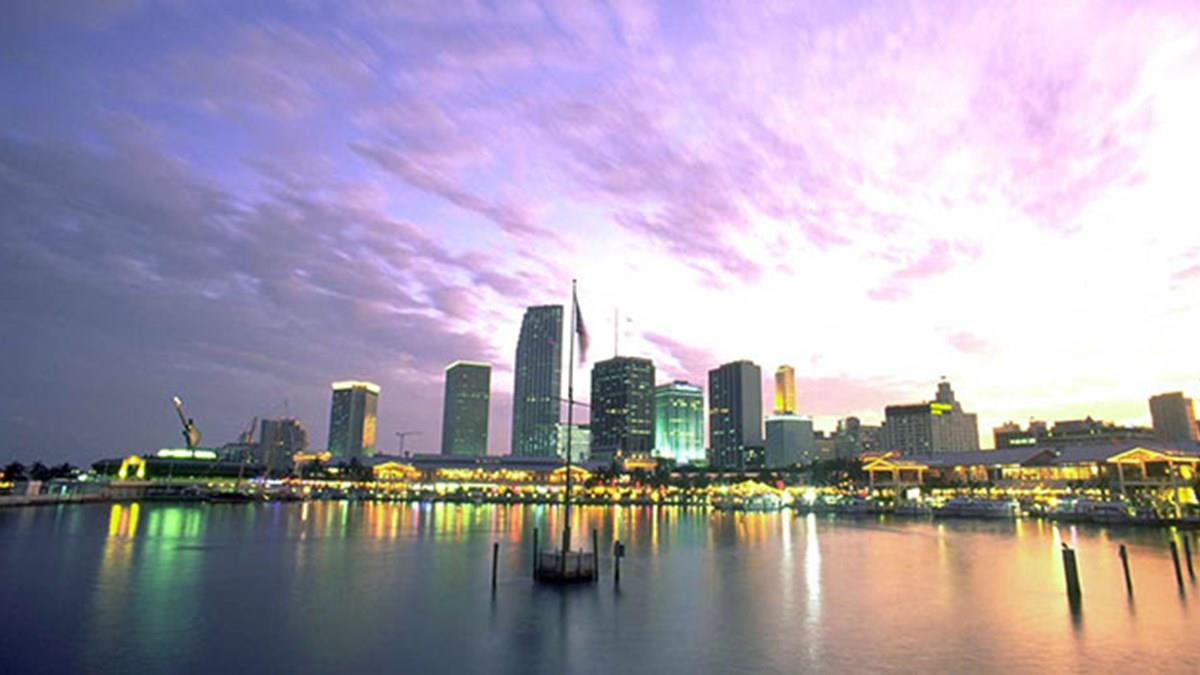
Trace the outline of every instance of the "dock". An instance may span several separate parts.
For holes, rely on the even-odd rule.
[[[596,554],[594,552],[578,551],[544,550],[538,553],[534,569],[534,578],[539,581],[555,583],[569,583],[592,582],[596,580],[597,574]]]

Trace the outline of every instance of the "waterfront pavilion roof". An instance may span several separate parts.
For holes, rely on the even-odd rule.
[[[970,466],[1052,466],[1101,463],[1137,463],[1159,461],[1170,461],[1188,463],[1200,463],[1200,447],[1131,441],[1120,441],[1111,443],[1089,443],[1027,446],[1006,449],[940,453],[899,457],[896,453],[863,455],[864,469],[885,470],[895,468],[950,468]]]

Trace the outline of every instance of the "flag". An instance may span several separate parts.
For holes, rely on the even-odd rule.
[[[575,314],[575,330],[577,334],[579,345],[579,362],[582,366],[586,361],[586,354],[590,340],[582,316],[577,297],[576,295],[573,299]]]

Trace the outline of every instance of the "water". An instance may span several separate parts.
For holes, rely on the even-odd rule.
[[[560,510],[541,506],[415,505],[327,502],[303,504],[223,505],[85,505],[0,510],[0,612],[0,671],[15,673],[64,672],[407,672],[757,673],[762,672],[1197,672],[1200,587],[1185,578],[1186,596],[1178,593],[1164,531],[1061,526],[1040,522],[934,522],[715,512],[674,508],[586,508],[575,513],[576,544],[590,546],[590,530],[598,527],[606,554],[614,537],[628,543],[619,590],[613,586],[611,558],[604,556],[598,585],[566,590],[534,586],[530,580],[532,527],[560,532]],[[1067,605],[1058,548],[1064,539],[1077,548],[1084,597],[1078,614]],[[1117,544],[1128,544],[1134,573],[1135,602],[1126,597]],[[492,541],[500,541],[499,584],[493,597],[489,578]]]

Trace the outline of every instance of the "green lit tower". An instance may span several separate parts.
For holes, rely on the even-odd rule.
[[[702,387],[683,381],[677,381],[655,387],[655,456],[674,460],[679,465],[705,463],[704,437],[704,396]]]

